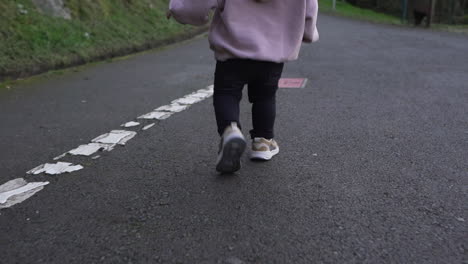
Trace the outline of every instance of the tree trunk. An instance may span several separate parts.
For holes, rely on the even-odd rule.
[[[433,21],[435,12],[436,2],[438,1],[434,0],[431,0],[431,4],[429,16],[427,20],[427,27],[430,27]]]

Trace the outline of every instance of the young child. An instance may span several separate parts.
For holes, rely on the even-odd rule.
[[[239,104],[242,97],[242,89],[247,83],[249,100],[252,105],[253,128],[250,132],[252,143],[251,159],[269,160],[275,155],[279,153],[279,147],[274,139],[274,126],[276,114],[276,95],[279,80],[282,74],[284,62],[297,60],[302,42],[313,42],[318,40],[319,36],[316,27],[318,8],[317,0],[171,0],[168,14],[168,18],[172,17],[182,24],[201,25],[208,23],[211,9],[215,11],[211,25],[209,37],[210,47],[214,51],[217,62],[216,66],[214,86],[214,107],[218,129],[221,139],[216,168],[221,173],[231,173],[240,169],[241,165],[240,159],[246,147],[246,141],[240,129],[239,114]]]

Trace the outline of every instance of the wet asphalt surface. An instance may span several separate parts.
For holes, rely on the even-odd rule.
[[[31,181],[51,181],[45,189],[21,204],[0,211],[0,263],[372,263],[467,263],[468,103],[468,36],[417,29],[378,25],[322,15],[320,21],[321,43],[303,47],[300,61],[287,64],[283,77],[307,77],[310,81],[305,89],[285,89],[278,92],[277,140],[282,151],[273,161],[264,163],[249,162],[244,156],[243,170],[231,176],[219,176],[214,169],[218,141],[211,101],[206,100],[161,122],[148,131],[142,131],[124,147],[120,147],[98,159],[68,157],[63,160],[83,164],[86,169],[70,174],[55,176],[25,176],[26,171],[119,126],[155,108],[212,83],[214,62],[205,37],[158,51],[142,54],[123,60],[91,66],[61,75],[53,75],[17,85],[11,89],[0,91],[0,184],[22,176]],[[241,115],[246,132],[250,127],[250,107],[244,99]]]

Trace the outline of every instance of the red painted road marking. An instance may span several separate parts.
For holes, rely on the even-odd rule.
[[[279,88],[303,88],[305,87],[307,83],[307,79],[305,78],[281,78],[279,82]]]

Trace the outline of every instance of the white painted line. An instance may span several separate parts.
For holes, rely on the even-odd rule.
[[[137,118],[140,119],[152,119],[163,120],[169,118],[172,114],[167,112],[155,111],[148,113]]]
[[[121,125],[121,126],[126,128],[133,127],[140,125],[140,124],[139,122],[131,121],[129,122],[128,122],[124,124]]]
[[[173,104],[162,106],[154,110],[159,112],[162,111],[176,113],[186,110],[189,106],[187,105],[182,105],[174,103],[175,104]]]
[[[194,97],[186,96],[187,97],[180,98],[173,101],[171,102],[174,103],[185,105],[191,105],[199,102],[203,100],[204,99]]]
[[[143,130],[147,130],[151,128],[156,124],[154,123],[147,125],[146,126],[141,129]]]
[[[214,94],[213,85],[211,85],[205,89],[201,89],[197,91],[193,94],[195,97],[199,97],[203,96],[205,100],[206,99],[210,97]]]
[[[210,93],[204,92],[196,92],[198,93],[194,93],[190,95],[190,97],[199,98],[203,100],[208,98],[212,95]]]
[[[55,161],[60,159],[66,156],[68,152],[64,153],[52,159]]]
[[[25,192],[30,191],[39,187],[44,186],[48,184],[48,182],[34,182],[32,183],[27,183],[27,184],[20,187],[15,188],[5,192],[1,192],[0,195],[0,204],[5,204],[9,198],[15,195],[21,194]]]
[[[53,164],[47,163],[39,166],[27,172],[27,174],[32,174],[36,175],[42,173],[50,174],[51,175],[55,175],[77,171],[83,169],[84,167],[80,165],[73,165],[72,163],[64,162],[59,162],[55,164]]]
[[[92,142],[96,143],[111,144],[115,144],[124,145],[131,139],[136,136],[137,133],[132,131],[118,130],[113,130],[109,133],[107,133],[100,136],[92,140]]]
[[[43,189],[45,185],[49,184],[49,182],[40,182],[28,183],[22,178],[12,180],[0,186],[0,209],[7,208],[24,201],[32,196],[36,193]]]
[[[97,152],[98,151],[104,149],[102,150],[111,151],[115,146],[115,144],[92,143],[91,143],[88,144],[79,146],[79,147],[68,152],[69,154],[74,155],[90,156]]]
[[[110,152],[117,144],[124,145],[131,139],[137,135],[137,132],[122,130],[113,130],[110,132],[102,135],[94,139],[88,144],[80,146],[70,151],[55,157],[54,160],[58,160],[64,157],[68,154],[90,156],[102,149]],[[24,201],[43,189],[50,182],[41,182],[27,183],[23,178],[10,181],[0,186],[0,209],[7,208]],[[191,105],[199,102],[212,96],[214,92],[214,86],[211,85],[204,89],[201,89],[195,92],[173,101],[170,105],[162,106],[151,112],[141,116],[137,119],[152,119],[163,120],[168,118],[173,114],[186,110]],[[68,173],[80,170],[85,167],[66,162],[58,162],[54,164],[49,163],[43,164],[27,172],[27,174],[32,174],[36,175],[42,173],[53,175]],[[131,121],[121,125],[123,127],[132,127],[140,125],[140,122]],[[144,126],[143,130],[149,129],[155,125],[155,123]],[[100,154],[90,158],[94,160],[100,158]]]
[[[214,88],[213,84],[212,86],[208,86],[207,88],[198,90],[198,91],[195,92],[197,93],[202,93],[213,94],[214,90],[213,88]]]

